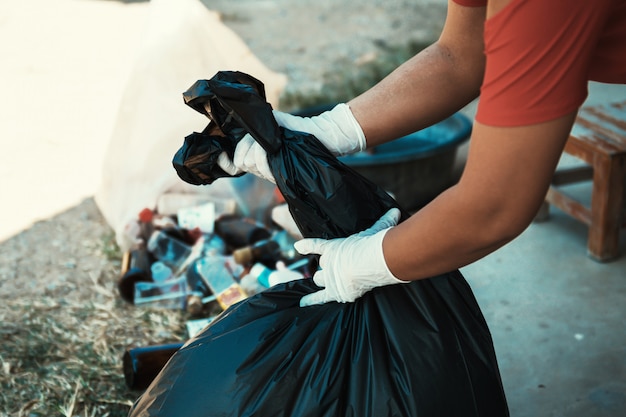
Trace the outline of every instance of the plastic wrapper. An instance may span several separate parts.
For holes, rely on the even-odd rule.
[[[437,416],[492,417],[509,416],[489,329],[470,288],[458,270],[446,274],[406,284],[376,288],[352,303],[331,303],[303,308],[298,307],[301,297],[319,289],[310,278],[276,285],[228,308],[175,354],[131,409],[130,416],[247,416],[334,417]],[[338,237],[350,235],[368,227],[391,207],[397,205],[394,200],[375,185],[341,164],[311,136],[279,128],[271,115],[271,107],[262,105],[262,90],[241,73],[221,73],[204,85],[191,106],[211,117],[211,125],[220,127],[220,139],[230,139],[235,144],[247,131],[267,149],[270,166],[297,224],[304,236]],[[191,161],[175,158],[178,172],[209,183],[224,174],[198,160]],[[185,154],[193,158],[194,152],[186,148]],[[220,88],[212,88],[214,80]]]

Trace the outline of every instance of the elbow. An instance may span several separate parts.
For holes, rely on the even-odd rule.
[[[463,86],[467,93],[474,98],[478,97],[480,93],[480,89],[483,81],[486,64],[486,60],[483,51],[483,47],[482,43],[469,47],[466,45],[449,44],[440,40],[434,44],[440,54],[448,64],[456,87]]]
[[[476,224],[482,229],[477,232],[479,250],[493,251],[507,244],[522,234],[532,221],[533,216],[527,215],[525,211],[506,203],[500,202],[494,202],[482,206],[476,216]]]
[[[499,247],[503,246],[516,238],[523,233],[530,223],[522,222],[517,221],[517,219],[509,219],[509,222],[504,222],[495,226],[492,236],[492,245]]]

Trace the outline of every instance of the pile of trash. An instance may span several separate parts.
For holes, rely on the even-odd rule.
[[[204,196],[186,194],[165,194],[159,199],[156,207],[141,210],[136,219],[130,222],[125,230],[129,248],[124,254],[118,284],[118,291],[123,300],[140,308],[145,307],[185,310],[191,318],[186,323],[188,338],[193,337],[230,306],[279,283],[311,277],[317,266],[316,257],[299,255],[292,245],[300,237],[291,224],[292,220],[278,190],[274,189],[273,201],[266,209],[265,218],[260,220],[243,213],[237,198],[212,198],[208,202]],[[129,348],[124,355],[124,373],[127,386],[134,390],[145,389],[172,354],[181,347],[182,342],[159,346],[145,346]],[[268,193],[268,188],[257,184],[261,192]]]
[[[222,310],[245,298],[277,283],[311,276],[311,257],[303,257],[294,250],[293,243],[296,238],[274,222],[268,224],[237,213],[235,200],[221,200],[188,207],[180,207],[174,215],[171,210],[145,209],[138,214],[137,220],[128,226],[129,233],[136,232],[133,247],[125,253],[118,285],[120,295],[126,301],[137,306],[147,306],[186,310],[194,316],[201,316],[209,303],[216,302]]]

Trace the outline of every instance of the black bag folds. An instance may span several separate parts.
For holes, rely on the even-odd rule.
[[[175,353],[153,382],[134,404],[128,416],[244,417],[344,417],[418,417],[500,417],[509,415],[490,332],[469,286],[458,270],[405,285],[393,285],[374,289],[352,303],[331,303],[303,308],[299,307],[301,296],[320,290],[311,279],[279,284],[230,307]],[[188,136],[174,158],[173,165],[182,179],[193,184],[210,184],[218,178],[229,176],[216,165],[217,156],[224,150],[232,157],[237,142],[248,132],[267,151],[270,168],[300,230],[305,237],[342,238],[368,228],[390,208],[399,206],[386,192],[337,160],[314,136],[282,128],[275,122],[261,82],[246,74],[238,72],[220,72],[211,79],[197,81],[184,95],[186,104],[211,118],[204,132]],[[402,210],[402,221],[409,215]]]

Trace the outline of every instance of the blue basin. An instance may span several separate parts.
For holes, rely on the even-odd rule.
[[[458,180],[453,173],[458,148],[470,138],[472,124],[470,120],[459,112],[446,119],[424,129],[356,154],[341,157],[338,159],[386,190],[407,210],[416,210],[423,206]],[[328,105],[292,112],[301,116],[313,116],[331,108],[335,105]]]

